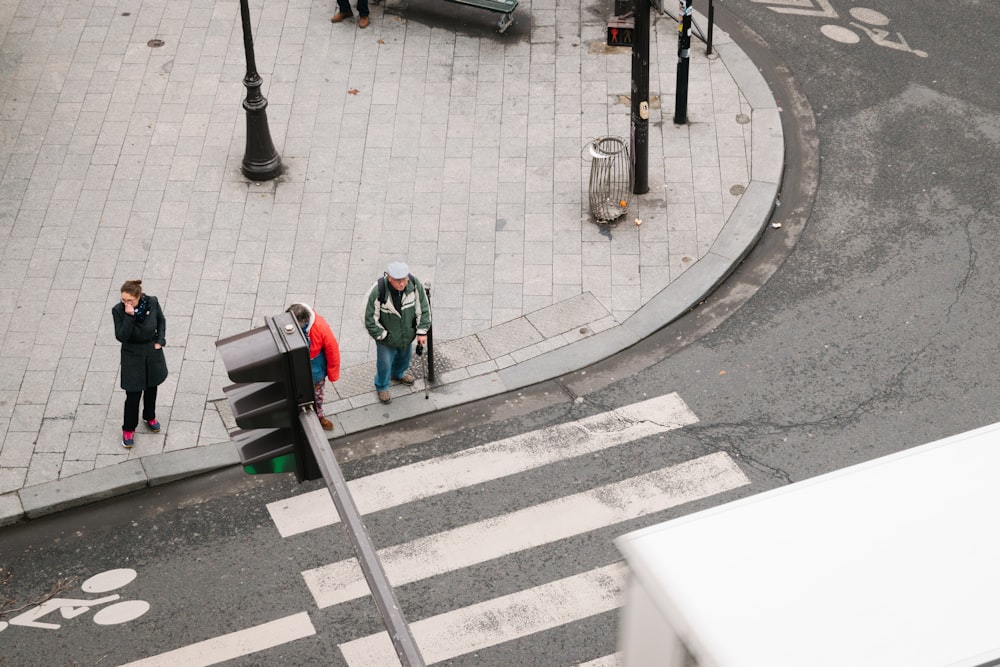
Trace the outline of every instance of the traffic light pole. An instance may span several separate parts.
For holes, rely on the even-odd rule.
[[[644,194],[649,191],[648,182],[649,65],[650,4],[649,0],[636,0],[635,7],[634,39],[632,49],[631,122],[633,172],[634,176],[633,187],[633,194]]]
[[[402,667],[424,667],[425,663],[403,614],[393,589],[389,582],[357,508],[347,486],[346,481],[311,405],[304,407],[299,415],[299,421],[304,431],[340,517],[346,527],[357,557],[400,661]]]

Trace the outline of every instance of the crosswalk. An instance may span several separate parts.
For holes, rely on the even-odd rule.
[[[749,480],[727,453],[715,452],[486,518],[381,549],[378,556],[393,587],[444,577],[486,563],[498,563],[529,550],[570,540],[750,484]],[[618,448],[648,441],[662,448],[662,434],[697,422],[697,417],[675,392],[575,421],[542,429],[354,480],[348,485],[362,515],[397,507],[394,513],[405,514],[407,504],[433,497],[446,504],[454,493],[482,483],[509,479],[550,466],[566,466],[599,454],[611,456]],[[428,664],[449,660],[609,612],[621,607],[626,567],[620,560],[552,581],[422,618],[408,618],[415,640]],[[357,559],[349,558],[304,571],[301,575],[319,610],[370,595]],[[288,537],[336,523],[336,511],[326,488],[268,504],[268,510],[281,537]],[[340,643],[343,660],[352,667],[400,664],[387,633],[381,632]],[[619,662],[612,653],[584,663],[589,667],[611,667]]]
[[[698,419],[675,393],[572,422],[505,439],[429,461],[406,466],[352,481],[348,485],[360,513],[366,514],[524,471],[559,461],[599,451],[695,423]],[[283,538],[339,521],[332,499],[325,488],[268,504],[267,508]]]
[[[381,550],[378,555],[392,584],[402,585],[622,522],[722,492],[741,485],[746,478],[726,453],[716,453],[687,462],[569,496]],[[357,561],[353,558],[302,573],[320,609],[368,594],[368,589]]]

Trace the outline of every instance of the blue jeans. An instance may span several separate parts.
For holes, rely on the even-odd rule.
[[[368,16],[369,14],[368,0],[357,0],[357,4],[358,14],[361,16]],[[349,0],[337,0],[338,10],[345,14],[350,14],[352,13]]]
[[[385,391],[389,389],[391,379],[397,379],[406,374],[409,369],[413,351],[412,343],[404,348],[392,348],[376,341],[377,355],[375,383],[376,391]]]

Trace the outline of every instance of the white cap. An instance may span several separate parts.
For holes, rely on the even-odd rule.
[[[388,264],[387,268],[387,272],[390,277],[394,279],[400,280],[408,277],[409,273],[408,265],[404,262],[400,261],[393,261]]]

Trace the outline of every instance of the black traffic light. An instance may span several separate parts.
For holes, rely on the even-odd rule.
[[[318,479],[322,476],[298,417],[300,411],[315,403],[309,356],[309,343],[292,315],[286,312],[280,316],[266,318],[266,326],[215,341],[230,379],[236,383],[223,389],[230,403],[236,423],[240,428],[231,433],[246,472],[252,474],[286,472],[295,472],[299,482]]]

